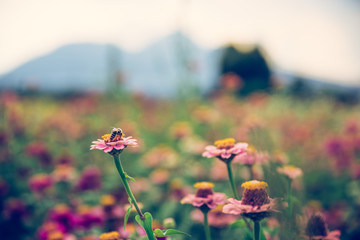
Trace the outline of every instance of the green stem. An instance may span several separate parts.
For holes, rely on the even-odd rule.
[[[227,163],[226,162],[228,174],[230,183],[232,188],[233,194],[235,199],[239,200],[239,198],[236,190],[235,183],[233,177],[231,165],[231,161]]]
[[[130,187],[127,181],[126,176],[120,161],[119,155],[114,155],[114,161],[117,169],[119,173],[126,191],[131,200],[132,203],[135,207],[141,219],[144,220],[145,218],[139,207],[135,198],[131,191]]]
[[[250,178],[250,180],[254,180],[254,174],[253,169],[253,165],[247,165],[249,170]]]
[[[290,219],[292,216],[292,197],[291,199],[292,191],[292,181],[293,180],[289,179],[288,184],[288,192],[287,196],[288,204],[288,215]]]
[[[203,211],[204,217],[204,227],[206,238],[206,240],[211,240],[210,229],[208,222],[208,211]]]
[[[260,225],[260,221],[254,221],[254,232],[253,232],[254,234],[253,239],[255,240],[259,240],[260,238],[260,230],[261,226]]]

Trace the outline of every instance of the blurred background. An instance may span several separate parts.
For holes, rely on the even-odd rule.
[[[263,240],[292,239],[305,239],[305,226],[311,212],[322,212],[330,230],[341,230],[341,239],[360,239],[360,30],[360,0],[250,0],[150,0],[146,1],[104,0],[0,0],[0,239],[81,240],[97,239],[101,233],[115,230],[120,232],[123,239],[141,239],[143,233],[133,220],[135,213],[130,216],[127,228],[123,230],[128,201],[111,157],[101,151],[89,151],[90,143],[118,126],[127,134],[139,140],[139,147],[126,149],[121,155],[125,171],[137,180],[131,186],[137,199],[154,217],[156,226],[163,228],[167,218],[173,218],[177,229],[191,234],[194,239],[204,239],[201,216],[191,205],[180,205],[180,198],[195,191],[193,184],[199,181],[215,182],[214,191],[231,195],[225,164],[217,160],[201,157],[205,147],[217,140],[230,137],[251,144],[255,162],[250,168],[256,178],[268,182],[270,197],[288,197],[287,178],[276,169],[289,164],[302,169],[303,175],[293,181],[294,214],[289,219],[277,217],[262,221]],[[212,212],[220,221],[210,221],[213,239],[252,239],[244,226],[220,212]],[[241,183],[250,179],[249,166],[237,163],[233,166],[239,193]],[[187,239],[181,236],[170,239]]]
[[[314,90],[325,90],[342,95],[359,95],[360,75],[360,31],[360,2],[355,0],[281,1],[192,1],[188,0],[168,1],[87,1],[66,1],[58,2],[39,0],[28,2],[3,0],[1,4],[0,15],[0,53],[0,88],[20,91],[49,92],[74,92],[105,91],[119,85],[124,89],[152,96],[165,97],[177,96],[180,89],[188,88],[194,89],[205,95],[226,82],[236,82],[242,95],[256,89],[269,90],[279,86],[308,87]],[[234,73],[239,79],[227,78],[227,73]]]

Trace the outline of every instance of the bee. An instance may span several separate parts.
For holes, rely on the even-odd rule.
[[[121,128],[120,128],[113,128],[110,138],[110,140],[113,140],[118,134],[120,137],[121,138],[123,134],[123,132]]]

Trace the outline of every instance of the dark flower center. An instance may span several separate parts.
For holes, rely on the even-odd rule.
[[[213,190],[210,188],[201,188],[197,189],[196,193],[196,197],[207,198],[207,196],[211,195],[213,194]]]
[[[306,235],[310,236],[327,236],[328,233],[325,221],[323,216],[319,214],[318,214],[311,216],[311,217],[308,222],[306,228]]]
[[[270,203],[270,200],[267,193],[265,189],[245,189],[243,193],[242,204],[254,206],[262,206],[262,205]]]

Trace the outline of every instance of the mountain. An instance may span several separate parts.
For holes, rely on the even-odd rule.
[[[106,71],[105,60],[107,45],[103,45],[84,43],[82,44],[73,44],[64,46],[44,56],[32,60],[22,65],[10,72],[0,77],[0,87],[22,90],[29,89],[36,89],[42,91],[58,92],[59,91],[81,91],[101,88]]]
[[[0,88],[7,89],[25,90],[29,89],[48,92],[81,91],[104,91],[108,86],[110,73],[119,70],[125,75],[125,87],[131,91],[142,92],[154,96],[168,97],[178,93],[179,88],[185,85],[196,86],[204,92],[212,87],[216,80],[218,60],[221,50],[212,50],[202,49],[181,33],[177,32],[161,39],[138,52],[129,52],[123,51],[113,45],[82,43],[66,45],[44,56],[31,60],[8,73],[0,76]]]

